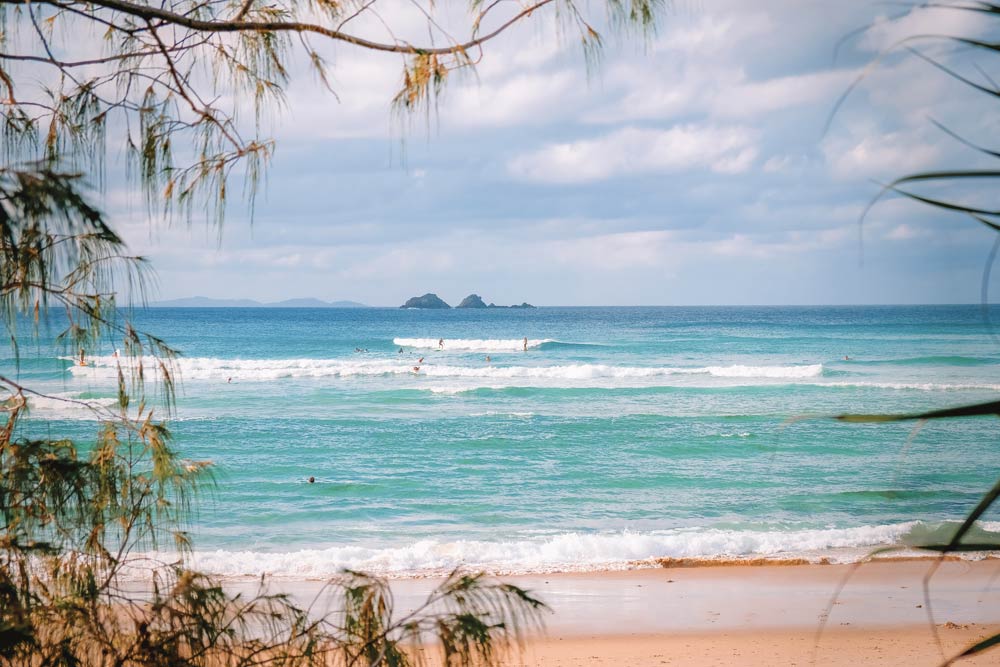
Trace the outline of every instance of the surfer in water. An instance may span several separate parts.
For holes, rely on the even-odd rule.
[[[80,353],[78,365],[81,366],[86,366],[87,364],[85,360],[85,352],[83,348],[80,348]]]
[[[444,340],[442,337],[440,340],[439,338],[438,346],[440,350],[443,350],[444,344]]]
[[[528,338],[525,336],[523,340],[523,351],[527,353],[528,347]]]

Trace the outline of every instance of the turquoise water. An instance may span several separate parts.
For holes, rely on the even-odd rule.
[[[183,350],[176,416],[171,425],[176,447],[186,457],[215,461],[217,488],[204,496],[193,529],[199,566],[224,575],[325,576],[347,566],[396,575],[428,574],[463,564],[501,572],[606,568],[655,557],[788,556],[855,558],[876,546],[917,542],[946,522],[960,520],[1000,473],[996,419],[971,419],[926,424],[907,447],[913,424],[851,425],[822,418],[837,413],[911,411],[993,399],[1000,390],[1000,350],[976,305],[927,307],[787,308],[544,308],[533,310],[152,309],[139,314],[138,324]],[[21,350],[20,379],[53,394],[109,405],[114,394],[114,360],[110,345],[82,368],[43,347]],[[61,401],[37,399],[26,428],[93,438],[92,413]],[[10,355],[0,358],[5,373],[14,372]],[[985,529],[1000,529],[989,515]]]

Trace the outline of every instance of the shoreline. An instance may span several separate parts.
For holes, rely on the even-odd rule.
[[[750,667],[785,665],[872,665],[910,667],[939,665],[985,637],[1000,632],[1000,559],[973,561],[950,559],[941,562],[930,584],[930,598],[939,649],[923,595],[922,580],[936,561],[931,559],[898,559],[853,565],[769,564],[657,568],[617,571],[523,575],[498,578],[529,590],[551,606],[542,634],[529,634],[521,652],[515,651],[502,662],[507,667],[581,667],[675,665],[694,667],[735,664]],[[398,615],[412,609],[441,579],[395,579],[389,582]],[[270,590],[289,594],[296,602],[307,604],[318,594],[323,582],[274,580]],[[995,665],[1000,659],[1000,648],[960,661],[961,665]],[[418,649],[429,665],[443,665],[433,645]],[[224,585],[233,592],[254,590],[255,583],[227,581]],[[849,576],[839,594],[837,587]]]
[[[937,560],[921,559],[867,562],[859,565],[775,565],[657,568],[598,572],[539,574],[495,577],[533,592],[551,607],[552,613],[545,616],[547,635],[560,637],[656,635],[667,633],[790,631],[815,631],[825,617],[827,630],[851,628],[927,628],[932,612],[935,624],[976,625],[1000,625],[1000,559],[976,561],[950,560],[941,561],[930,585],[930,608],[926,607],[921,581]],[[398,613],[413,609],[441,581],[438,577],[421,579],[394,579],[389,581]],[[269,590],[288,594],[297,603],[308,606],[322,590],[325,581],[269,579]],[[226,580],[222,585],[231,592],[255,592],[259,582]]]
[[[698,557],[658,557],[600,564],[566,565],[549,569],[494,569],[471,566],[459,566],[460,571],[481,572],[495,579],[531,579],[553,577],[579,577],[611,575],[667,569],[693,569],[734,568],[738,569],[831,566],[851,568],[869,564],[955,562],[971,563],[1000,562],[1000,550],[939,554],[901,546],[895,555],[878,554],[873,556],[871,551],[861,551],[854,549],[830,550],[809,556],[791,555],[784,557],[754,556]],[[259,582],[262,576],[274,583],[284,582],[292,586],[324,583],[336,575],[305,575],[267,572],[236,574],[219,573],[199,567],[199,563],[188,562],[189,566],[227,583]],[[451,569],[437,569],[420,571],[386,572],[360,567],[346,566],[393,582],[441,580],[450,575]]]
[[[545,575],[559,573],[615,572],[665,567],[725,567],[850,564],[876,559],[880,561],[935,559],[941,555],[907,543],[911,538],[927,540],[927,533],[950,535],[960,523],[944,520],[934,522],[912,521],[845,528],[803,529],[793,531],[690,529],[588,533],[568,532],[536,537],[489,540],[480,535],[465,539],[450,536],[437,539],[418,537],[407,543],[376,546],[288,546],[286,551],[248,550],[233,547],[195,550],[187,561],[195,569],[229,580],[256,580],[263,576],[290,581],[324,580],[347,568],[390,579],[413,579],[445,577],[456,567],[498,576]],[[1000,549],[946,554],[946,558],[957,558],[970,561],[1000,559]],[[993,541],[1000,545],[1000,521],[978,522],[977,528],[987,532],[981,542]],[[176,560],[177,554],[152,552],[143,555],[156,559]]]

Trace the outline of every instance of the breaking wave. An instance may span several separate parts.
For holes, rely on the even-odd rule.
[[[823,364],[783,366],[749,366],[743,365],[692,367],[632,367],[601,364],[574,364],[543,366],[458,366],[445,364],[423,363],[415,373],[413,362],[328,359],[258,359],[182,358],[173,362],[183,380],[268,380],[287,378],[413,375],[442,378],[474,378],[504,380],[544,380],[645,379],[674,376],[701,375],[724,378],[770,378],[799,379],[819,377],[823,374]],[[121,359],[108,356],[90,358],[88,366],[70,366],[73,376],[115,378]],[[148,370],[157,368],[151,359],[144,362]]]
[[[258,577],[262,575],[307,579],[331,577],[346,568],[395,577],[439,575],[460,567],[500,574],[585,571],[621,569],[665,558],[689,558],[698,559],[805,558],[815,561],[825,558],[839,562],[852,562],[863,558],[870,548],[884,546],[907,546],[912,535],[941,530],[940,526],[915,521],[889,525],[870,525],[851,528],[784,531],[757,531],[690,528],[666,531],[601,533],[595,534],[572,532],[541,538],[501,541],[459,540],[455,541],[421,540],[408,545],[388,548],[345,546],[274,553],[255,551],[202,551],[194,553],[192,565],[199,570],[226,577]],[[984,523],[982,527],[996,531],[1000,524]],[[169,556],[154,554],[154,558],[169,560]]]
[[[524,339],[442,339],[420,338],[394,338],[393,343],[398,346],[411,348],[453,351],[497,352],[515,352],[524,350]],[[527,348],[537,348],[545,344],[557,342],[551,339],[528,339]],[[444,342],[440,346],[439,342]]]
[[[851,388],[867,388],[897,390],[935,391],[1000,391],[1000,384],[982,383],[984,384],[948,383],[893,382],[874,382],[859,381],[855,382],[824,382],[820,386]]]
[[[75,392],[64,392],[43,396],[31,395],[27,396],[28,413],[33,417],[49,419],[76,420],[82,420],[86,421],[107,418],[110,410],[117,408],[117,400],[113,398],[89,398],[82,394]]]

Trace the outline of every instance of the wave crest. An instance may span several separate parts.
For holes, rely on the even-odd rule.
[[[89,398],[80,393],[70,392],[62,392],[44,396],[34,395],[28,396],[27,403],[30,417],[58,420],[77,420],[88,421],[106,418],[109,414],[109,410],[114,410],[118,404],[117,398]]]
[[[632,367],[601,364],[574,364],[543,366],[459,366],[444,364],[424,363],[415,374],[413,361],[402,362],[394,360],[295,359],[259,359],[182,358],[174,361],[182,379],[207,380],[232,378],[238,380],[268,380],[287,378],[417,375],[421,377],[494,379],[499,380],[546,380],[645,379],[674,376],[703,375],[724,378],[781,378],[792,379],[817,377],[823,374],[823,364],[795,366],[748,366],[742,365],[683,368],[679,367]],[[107,356],[90,358],[88,366],[70,366],[71,374],[87,377],[116,378],[120,358]],[[145,360],[146,368],[157,369],[153,360]]]
[[[394,338],[393,342],[396,346],[424,349],[442,349],[446,351],[505,352],[515,352],[524,350],[524,339],[441,339],[419,338]],[[547,343],[557,342],[551,339],[529,339],[526,345],[530,348],[537,348]],[[439,342],[443,340],[443,346],[439,346]]]
[[[403,546],[384,548],[347,546],[276,553],[220,550],[195,552],[192,565],[200,570],[226,577],[258,577],[264,574],[291,578],[327,578],[347,568],[389,576],[425,576],[442,574],[461,567],[501,574],[620,569],[662,558],[716,559],[797,557],[817,561],[825,557],[838,562],[851,562],[863,558],[871,547],[905,544],[911,534],[927,529],[930,525],[915,521],[889,525],[868,525],[851,528],[780,531],[723,530],[694,528],[665,531],[591,534],[572,532],[541,538],[505,541],[458,540],[449,542],[427,539]]]

